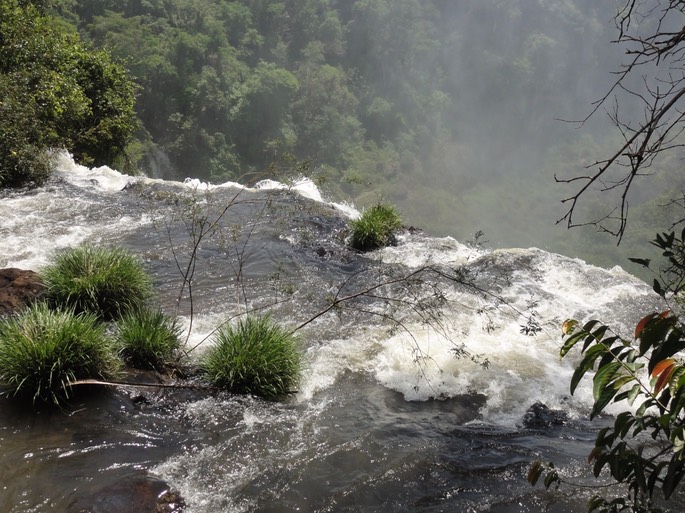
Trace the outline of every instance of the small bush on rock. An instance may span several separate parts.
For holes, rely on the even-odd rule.
[[[30,396],[35,402],[51,402],[57,405],[69,398],[72,382],[83,379],[106,379],[116,372],[117,362],[111,341],[105,334],[105,328],[93,313],[74,314],[73,310],[52,310],[44,303],[37,303],[18,314],[0,319],[0,381],[3,396]]]
[[[141,308],[146,300],[152,295],[152,285],[149,277],[136,257],[121,248],[101,248],[87,244],[61,251],[56,257],[54,262],[41,272],[41,276],[47,288],[46,297],[53,306],[74,309],[76,313],[85,312],[92,312],[104,320],[118,319],[127,313]]]
[[[402,227],[402,221],[400,215],[394,206],[383,203],[379,203],[364,211],[359,218],[351,222],[352,233],[350,243],[353,248],[363,251],[369,251],[392,244],[394,232]]]
[[[129,313],[116,324],[116,337],[119,347],[119,352],[124,363],[133,367],[143,369],[162,370],[166,364],[170,362],[180,346],[180,339],[181,329],[176,320],[169,317],[160,309],[146,308]]]
[[[268,398],[276,397],[291,392],[298,379],[301,368],[301,356],[297,348],[297,340],[295,336],[272,322],[269,317],[247,317],[234,325],[228,325],[218,330],[214,338],[215,345],[208,350],[201,363],[201,370],[214,386],[236,393],[252,394]]]

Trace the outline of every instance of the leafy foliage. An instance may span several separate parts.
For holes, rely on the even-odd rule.
[[[291,392],[298,379],[301,368],[301,357],[297,347],[297,340],[294,335],[276,324],[268,317],[247,316],[235,325],[227,325],[219,329],[214,338],[214,346],[208,350],[201,364],[203,372],[213,385],[235,393],[252,394],[269,398],[281,396]]]
[[[613,479],[627,487],[627,495],[610,500],[597,496],[589,503],[589,511],[648,511],[652,507],[655,491],[660,489],[666,499],[672,495],[685,475],[685,367],[677,357],[685,348],[685,334],[679,318],[671,311],[647,315],[636,325],[635,340],[625,340],[611,332],[607,326],[594,319],[581,326],[576,320],[568,320],[563,324],[564,340],[560,355],[565,358],[573,348],[580,346],[583,357],[572,376],[570,389],[573,394],[581,381],[592,370],[594,402],[590,418],[596,417],[610,404],[624,401],[635,408],[624,411],[616,416],[612,426],[601,429],[596,437],[595,446],[588,458],[596,478],[605,469]],[[545,486],[559,485],[562,481],[554,467],[535,462],[528,479],[534,485],[546,470]]]
[[[16,0],[0,0],[0,137],[3,141],[0,151],[0,187],[28,183],[41,183],[49,175],[49,163],[46,153],[49,149],[62,148],[72,152],[79,161],[92,165],[111,164],[114,159],[122,154],[136,126],[134,106],[133,85],[122,67],[112,62],[109,54],[103,50],[94,51],[87,48],[79,39],[77,34],[44,12],[47,5],[36,6],[31,2],[20,2]]]
[[[350,242],[352,247],[363,251],[372,250],[389,245],[392,242],[395,232],[402,227],[402,222],[401,217],[396,208],[391,205],[380,202],[363,212],[359,219],[354,220],[350,223],[352,231]]]
[[[653,282],[653,287],[656,292],[664,298],[667,294],[677,296],[685,287],[685,228],[678,234],[674,231],[665,232],[658,234],[651,244],[657,248],[667,263],[656,270],[651,269],[652,262],[651,259],[641,258],[630,258],[631,261],[652,271],[656,276]]]
[[[124,316],[116,325],[116,339],[119,349],[120,356],[126,364],[136,368],[149,369],[161,371],[172,359],[180,346],[180,339],[181,329],[175,319],[171,319],[160,309],[143,308],[132,312]]]
[[[622,511],[631,512],[655,511],[654,502],[655,493],[659,488],[667,500],[677,489],[685,473],[685,367],[681,358],[685,347],[685,328],[675,308],[683,308],[682,290],[685,279],[685,229],[678,234],[674,231],[659,233],[651,244],[658,248],[665,263],[654,271],[652,259],[632,258],[634,262],[650,270],[656,275],[653,286],[656,293],[673,303],[674,309],[647,315],[636,324],[633,340],[624,340],[599,321],[593,319],[582,326],[575,320],[566,320],[562,327],[564,342],[560,352],[563,358],[580,345],[583,357],[576,366],[570,385],[572,395],[586,374],[593,372],[593,406],[590,416],[595,417],[611,404],[624,402],[630,408],[615,417],[613,426],[600,430],[588,459],[597,478],[605,468],[617,483],[627,485],[627,494],[611,499],[596,495],[589,504],[589,511],[610,512]],[[537,460],[532,466],[528,478],[534,485],[545,472],[544,484],[547,488],[561,484],[563,480],[551,462],[546,466]]]
[[[29,396],[35,402],[49,402],[59,405],[69,398],[71,393],[71,383],[81,379],[110,377],[117,370],[117,363],[111,342],[105,334],[105,328],[93,313],[74,314],[73,310],[53,310],[43,303],[34,305],[17,315],[0,319],[0,382],[4,387],[2,394],[9,396]]]
[[[90,312],[105,320],[117,319],[129,312],[140,309],[152,294],[152,286],[150,278],[137,258],[120,248],[100,248],[87,243],[58,253],[53,262],[41,271],[41,276],[46,286],[46,297],[51,304],[66,308],[73,308],[77,313]]]
[[[442,0],[323,0],[258,2],[253,0],[73,1],[59,3],[58,11],[99,48],[106,48],[123,61],[139,87],[135,108],[142,124],[137,164],[151,175],[184,179],[188,175],[210,181],[254,180],[283,154],[293,154],[298,161],[309,160],[319,176],[326,179],[326,192],[364,207],[374,204],[373,189],[401,207],[404,214],[429,231],[465,238],[481,227],[503,245],[539,245],[541,233],[556,239],[553,250],[597,258],[597,244],[574,244],[546,221],[559,215],[552,175],[575,171],[606,145],[607,134],[585,134],[590,143],[553,118],[572,116],[588,106],[600,89],[596,80],[616,65],[605,28],[614,6],[589,0],[570,0],[562,6],[555,2],[476,0],[449,2]],[[618,252],[608,240],[603,251]],[[537,200],[527,201],[532,186]],[[624,257],[618,255],[609,263],[614,265]],[[521,222],[511,222],[513,211]]]

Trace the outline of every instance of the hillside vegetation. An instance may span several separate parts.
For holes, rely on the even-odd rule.
[[[615,145],[618,136],[601,113],[583,126],[562,121],[584,118],[613,81],[611,73],[620,67],[623,50],[610,44],[615,37],[613,5],[588,0],[500,1],[492,0],[329,0],[275,1],[253,0],[46,0],[52,12],[77,29],[84,41],[108,52],[121,61],[138,87],[135,108],[141,126],[127,150],[128,161],[152,176],[182,179],[189,176],[216,182],[238,180],[248,183],[296,162],[304,162],[329,196],[351,200],[361,208],[378,202],[380,196],[399,207],[407,220],[432,232],[466,240],[482,229],[492,246],[536,246],[584,258],[601,265],[629,265],[625,256],[643,256],[640,248],[676,214],[661,207],[660,194],[680,188],[678,160],[655,163],[656,177],[647,189],[637,188],[631,204],[636,220],[619,250],[613,240],[587,230],[569,232],[554,223],[564,213],[558,201],[569,193],[553,179],[579,172]]]

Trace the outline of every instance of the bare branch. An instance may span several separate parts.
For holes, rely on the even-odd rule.
[[[685,92],[685,26],[673,28],[674,23],[682,23],[682,16],[685,10],[685,2],[673,0],[666,2],[658,0],[626,0],[618,10],[614,19],[618,32],[618,38],[614,43],[624,46],[629,61],[616,72],[617,78],[604,96],[594,103],[590,113],[579,123],[584,124],[612,99],[615,105],[606,113],[623,138],[623,142],[611,155],[588,166],[592,173],[566,178],[555,177],[555,182],[567,184],[580,184],[576,192],[561,201],[569,206],[557,223],[565,222],[570,227],[592,225],[617,237],[619,244],[624,234],[628,217],[630,191],[637,177],[651,174],[648,170],[661,153],[684,146],[681,138],[685,125],[685,115],[681,106]],[[608,214],[590,221],[576,222],[574,218],[581,199],[594,190],[602,192],[620,190],[617,206]],[[624,121],[618,108],[624,103],[631,101],[643,107],[644,119],[639,122]],[[641,87],[628,79],[642,72]]]

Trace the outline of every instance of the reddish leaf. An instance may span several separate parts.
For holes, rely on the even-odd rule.
[[[600,447],[595,447],[588,456],[588,464],[592,464],[593,461],[601,454],[602,450]]]
[[[637,325],[635,331],[635,339],[639,338],[642,332],[648,323],[654,319],[658,314],[654,313],[653,313],[641,319]]]
[[[571,319],[567,319],[562,325],[562,334],[564,335],[568,335],[573,332],[573,331],[575,327],[578,323],[578,321]]]
[[[661,391],[668,382],[672,373],[676,366],[675,362],[672,360],[665,360],[656,365],[657,367],[662,365],[666,363],[666,366],[662,368],[660,372],[656,374],[656,367],[652,374],[653,376],[660,375],[656,383],[654,391],[657,395]]]
[[[667,368],[671,366],[676,363],[674,359],[669,358],[657,363],[652,371],[651,376],[656,377],[662,373]]]

